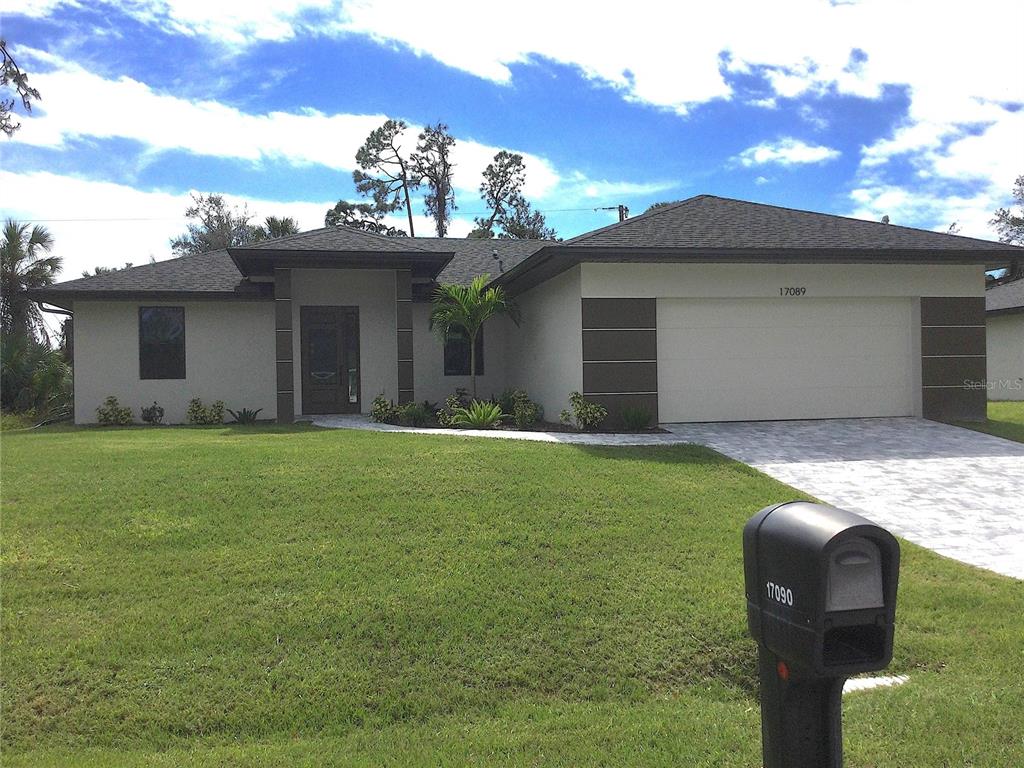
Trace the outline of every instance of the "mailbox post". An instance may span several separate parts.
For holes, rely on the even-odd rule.
[[[758,643],[764,768],[840,768],[842,764],[841,700],[843,685],[849,675],[883,669],[891,662],[900,548],[891,533],[858,515],[825,505],[802,502],[790,502],[765,508],[749,520],[743,531],[745,583],[749,630]]]

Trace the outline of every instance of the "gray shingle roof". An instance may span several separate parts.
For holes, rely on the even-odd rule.
[[[442,283],[467,283],[478,275],[489,274],[493,277],[511,268],[550,242],[515,240],[474,240],[455,238],[389,238],[340,227],[333,227],[267,241],[252,246],[257,249],[270,248],[277,250],[344,250],[392,252],[422,251],[429,253],[455,253],[454,257],[437,278]],[[37,293],[54,298],[65,296],[69,299],[97,293],[156,293],[173,292],[207,294],[236,294],[243,277],[225,249],[118,270],[109,274],[86,277],[59,283]]]
[[[986,312],[1003,312],[1013,310],[1024,310],[1024,278],[1019,278],[1014,281],[991,287],[986,290]]]
[[[637,248],[762,249],[768,250],[828,248],[855,249],[962,250],[975,252],[981,250],[1006,250],[1008,246],[1001,243],[849,218],[706,195],[700,195],[591,232],[566,241],[566,246]]]

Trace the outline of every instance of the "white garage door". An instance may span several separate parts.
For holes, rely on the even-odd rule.
[[[762,420],[887,416],[913,415],[913,378],[912,309],[910,299],[791,299],[659,299],[657,316],[659,417],[662,422]]]

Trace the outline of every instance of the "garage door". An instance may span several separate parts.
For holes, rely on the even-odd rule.
[[[910,299],[793,299],[659,299],[657,320],[659,417],[662,422],[763,420],[913,415],[913,381],[912,308]]]

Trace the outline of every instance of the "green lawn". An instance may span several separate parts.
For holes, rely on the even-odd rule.
[[[760,756],[754,646],[746,635],[740,543],[741,525],[759,507],[796,496],[791,489],[712,452],[692,447],[595,449],[506,441],[287,428],[53,429],[4,433],[2,440],[2,759],[4,766],[123,765],[672,765],[759,766]],[[905,544],[894,672],[911,675],[904,687],[851,694],[845,701],[847,766],[1004,766],[1024,764],[1024,583],[966,567]]]
[[[987,411],[988,419],[985,423],[971,422],[962,422],[957,425],[1020,442],[1024,442],[1024,402],[1001,402],[989,401]]]

